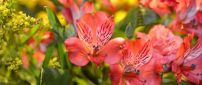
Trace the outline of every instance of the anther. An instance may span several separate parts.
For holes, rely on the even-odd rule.
[[[195,69],[196,67],[196,65],[195,64],[191,64],[190,68],[191,66],[191,69]]]

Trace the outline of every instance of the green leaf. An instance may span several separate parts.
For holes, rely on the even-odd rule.
[[[53,12],[53,11],[48,8],[46,8],[46,10],[48,14],[48,18],[50,22],[51,26],[52,25],[54,33],[56,34],[57,40],[57,48],[58,54],[60,61],[61,67],[63,68],[67,68],[67,55],[65,51],[64,50],[63,45],[65,38],[64,31],[66,30],[62,28],[62,26],[57,17]]]
[[[121,29],[123,32],[125,30],[129,22],[130,24],[131,22],[132,27],[136,28],[137,26],[141,25],[142,21],[142,19],[141,12],[139,7],[134,7],[136,8],[131,9],[127,15],[122,21],[117,24],[116,24],[115,28]]]
[[[77,77],[76,78],[75,76],[74,81],[77,82],[77,85],[89,85],[89,82],[81,78]]]
[[[49,21],[52,26],[54,30],[54,31],[58,32],[58,29],[62,27],[62,26],[57,17],[51,9],[47,8],[46,9],[46,13],[47,11]]]
[[[118,29],[115,29],[112,37],[118,37],[127,38],[126,34],[122,31]]]
[[[44,69],[42,67],[41,70],[39,78],[39,84],[37,85],[42,85],[43,81],[42,77],[43,79],[43,75]]]
[[[44,61],[43,62],[43,66],[42,64],[43,68],[47,68],[52,55],[54,48],[54,44],[51,44],[47,49]]]
[[[133,37],[134,33],[134,27],[130,24],[132,23],[129,23],[126,28],[125,32],[128,38],[131,39]]]
[[[63,54],[65,55],[68,68],[71,69],[72,67],[69,59],[67,53]]]
[[[58,42],[57,47],[58,55],[60,59],[60,63],[62,68],[67,68],[66,56],[67,58],[65,51],[64,53],[63,45],[59,40],[59,44]]]
[[[52,68],[45,68],[42,75],[43,75],[42,81],[43,79],[42,85],[73,85],[72,82],[72,77],[73,77],[69,70],[60,69],[56,68],[58,69]]]
[[[128,12],[127,16],[122,20],[124,21],[122,21],[117,24],[116,24],[115,28],[117,28],[121,31],[125,31],[125,36],[126,34],[127,38],[131,39],[134,38],[134,32],[136,28],[143,25],[143,17],[141,12],[141,8],[140,7],[136,7],[132,9]],[[115,30],[115,34],[117,32],[119,32]]]
[[[143,8],[142,11],[143,17],[143,21],[144,25],[149,25],[157,23],[158,21],[159,16],[154,12],[151,10],[147,8]]]

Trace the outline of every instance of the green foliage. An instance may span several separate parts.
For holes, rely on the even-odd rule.
[[[131,39],[132,38],[134,33],[134,29],[131,24],[132,23],[129,23],[126,28],[125,32],[128,38]]]
[[[47,68],[50,60],[53,52],[54,50],[54,44],[51,44],[47,49],[47,50],[44,61],[43,62],[43,68]]]
[[[150,9],[146,8],[142,8],[141,10],[143,18],[143,25],[150,25],[154,24],[158,22],[158,18],[159,20],[160,18],[155,12]]]
[[[127,38],[132,39],[135,37],[134,34],[134,33],[139,31],[144,32],[148,32],[149,30],[154,24],[159,23],[160,19],[160,18],[156,13],[151,10],[147,8],[141,7],[135,7],[131,9],[128,13],[126,17],[120,22],[116,24],[115,29],[116,27],[114,35],[116,37],[124,37],[124,39],[126,34]],[[122,32],[126,31],[125,32],[125,33]]]
[[[116,24],[115,28],[122,29],[120,30],[124,31],[128,24],[129,23],[131,23],[132,27],[135,28],[138,26],[140,26],[142,22],[142,21],[141,17],[142,19],[140,8],[138,7],[134,7],[136,8],[131,9],[127,15],[127,16],[124,18],[125,19],[120,22]]]
[[[66,56],[66,52],[65,54],[64,50],[63,46],[64,47],[63,45],[64,41],[64,37],[62,33],[63,33],[64,29],[62,29],[62,27],[57,17],[53,12],[54,11],[52,11],[48,8],[46,8],[46,10],[48,14],[48,18],[52,26],[54,31],[57,36],[57,42],[58,40],[57,44],[57,48],[58,54],[60,60],[61,66],[62,68],[66,68],[67,66],[67,64],[66,59],[67,61]]]
[[[1,0],[0,3],[0,36],[0,56],[1,62],[3,61],[7,61],[5,60],[9,58],[7,57],[15,57],[19,56],[18,50],[20,45],[22,44],[21,40],[18,38],[20,37],[23,32],[24,34],[24,28],[32,26],[31,25],[31,23],[34,23],[35,19],[31,17],[28,16],[22,12],[19,12],[14,9],[13,6],[15,4],[15,0]]]
[[[19,79],[23,76],[23,75],[21,71],[18,71],[22,68],[20,67],[22,64],[20,56],[20,49],[24,43],[21,37],[24,36],[25,32],[25,28],[33,27],[32,26],[36,20],[20,11],[16,11],[15,6],[17,2],[17,0],[0,0],[0,68],[0,82],[3,83],[12,85],[19,84],[26,84],[28,83]],[[26,78],[28,77],[24,77],[22,78]],[[18,79],[20,80],[16,80],[17,79]],[[18,78],[19,76],[20,78]]]
[[[41,85],[66,85],[67,83],[70,84],[70,81],[68,81],[70,77],[71,76],[67,70],[59,69],[48,68],[44,69],[42,76],[43,75],[42,81],[43,80]]]

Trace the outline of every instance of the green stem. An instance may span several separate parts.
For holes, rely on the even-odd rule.
[[[43,68],[41,68],[40,79],[40,83],[39,81],[40,84],[38,85],[42,85],[43,72]]]

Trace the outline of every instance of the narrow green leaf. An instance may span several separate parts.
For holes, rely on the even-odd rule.
[[[46,13],[47,11],[49,21],[55,31],[58,31],[58,28],[62,27],[60,22],[59,21],[57,17],[51,9],[47,8],[46,9]]]
[[[43,68],[41,68],[40,77],[40,78],[39,82],[40,80],[39,85],[42,85],[43,81],[42,79],[43,77]]]
[[[54,44],[51,44],[47,49],[44,61],[43,62],[43,66],[42,64],[43,68],[47,68],[52,55],[54,48]]]
[[[57,17],[51,9],[47,8],[46,9],[48,16],[48,18],[50,23],[53,28],[52,31],[53,29],[53,31],[56,35],[57,39],[64,41],[64,37],[63,34],[64,28],[63,30],[62,26]]]
[[[64,51],[63,46],[62,48],[63,45],[60,41],[57,45],[58,54],[60,59],[60,63],[62,68],[66,68],[67,66],[66,57],[67,57],[65,52]]]
[[[47,8],[46,9],[46,10],[48,14],[48,18],[50,22],[50,23],[52,26],[55,33],[57,37],[57,42],[58,40],[57,44],[57,48],[58,54],[60,61],[61,67],[63,68],[67,68],[67,64],[66,59],[67,56],[65,52],[64,53],[63,45],[64,39],[65,39],[63,35],[64,29],[60,29],[62,28],[62,26],[57,17],[51,9]]]
[[[72,67],[70,61],[68,57],[69,57],[67,53],[65,53],[66,60],[68,68],[71,69]]]

